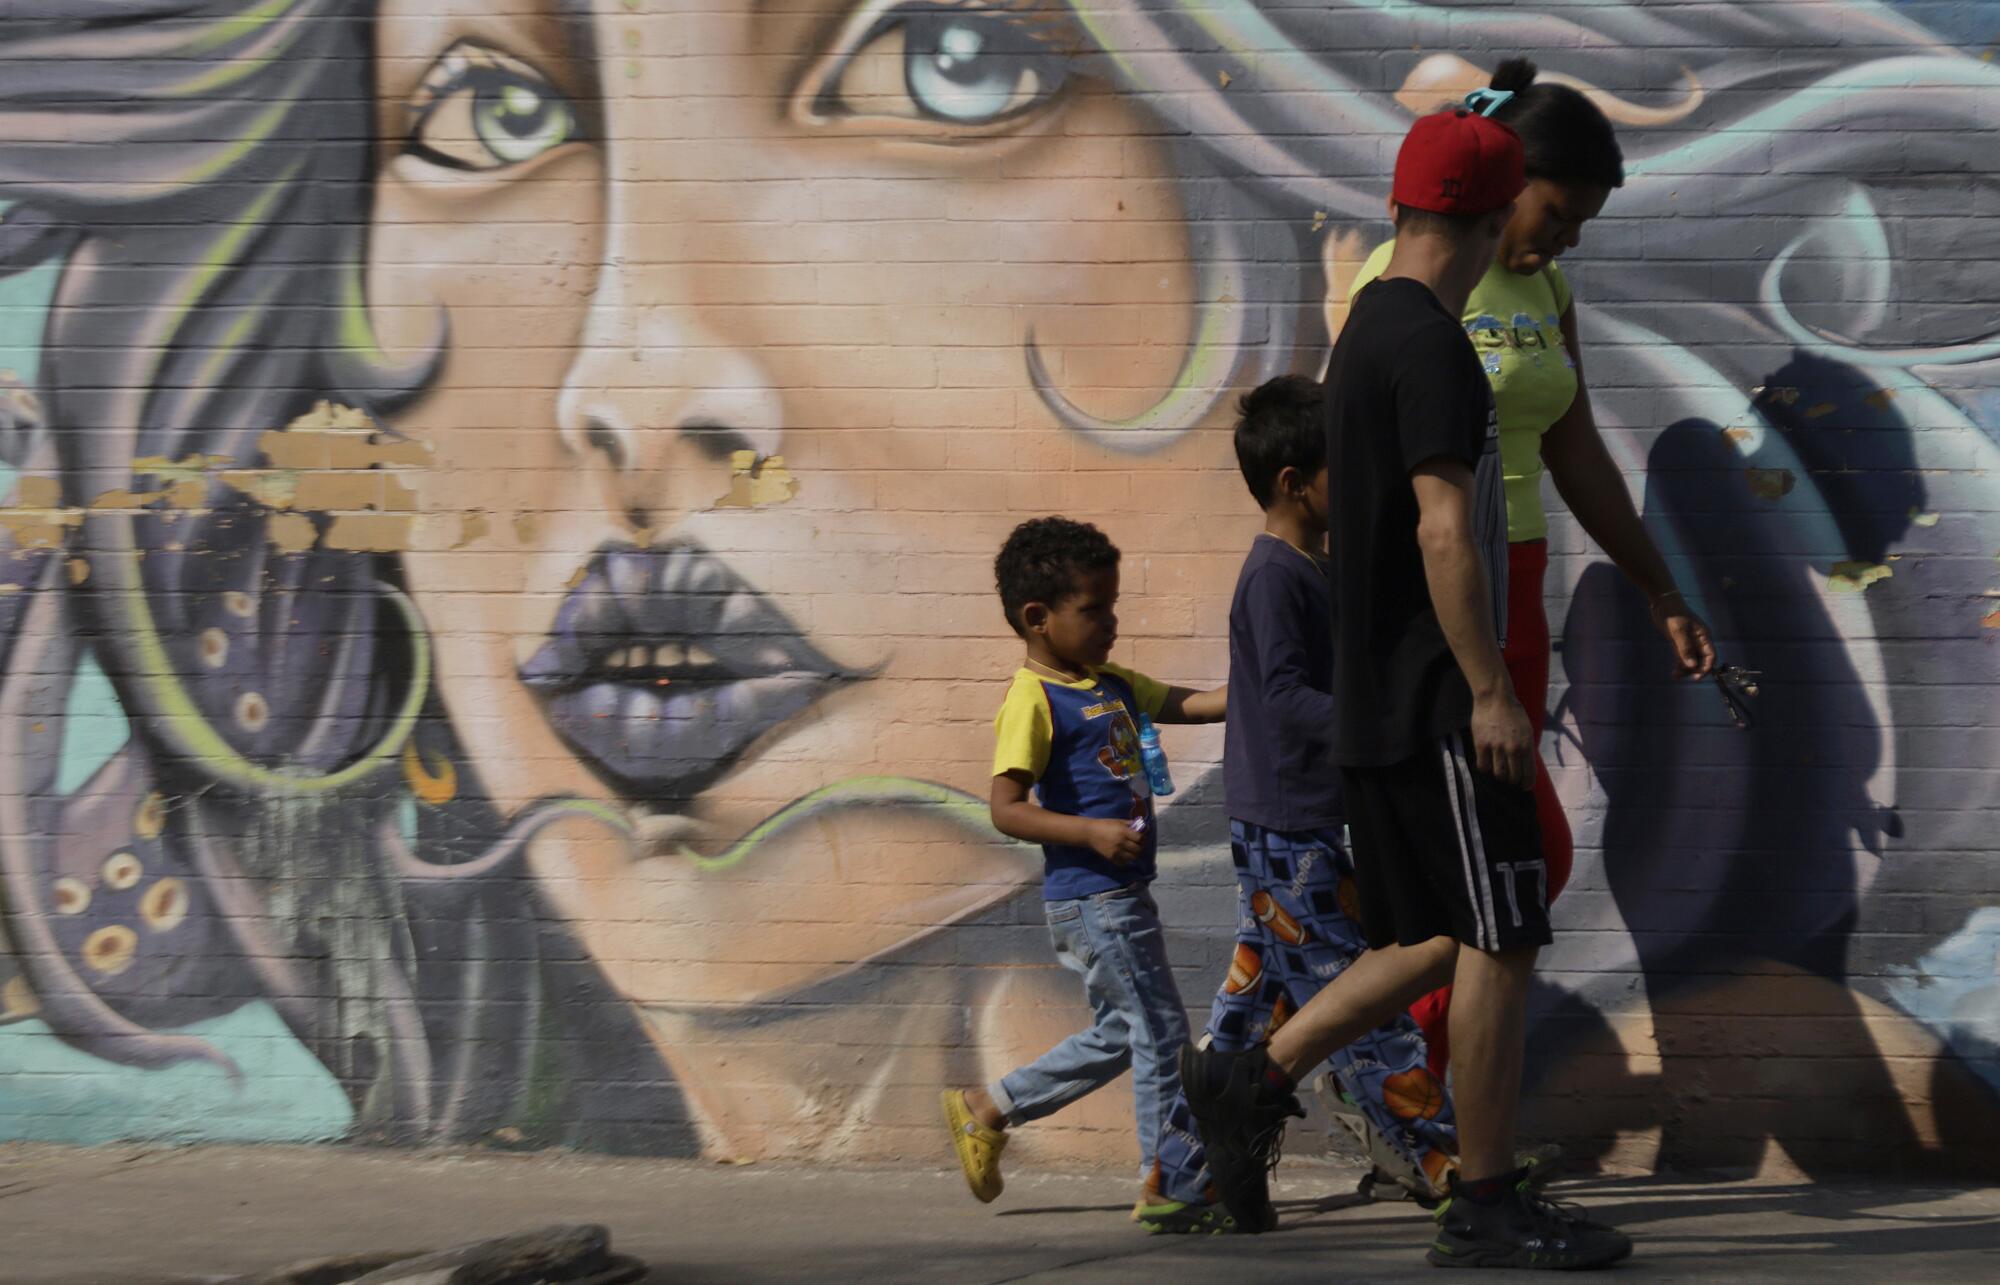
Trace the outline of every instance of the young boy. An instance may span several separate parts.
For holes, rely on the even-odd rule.
[[[1243,563],[1231,608],[1225,791],[1239,891],[1239,931],[1229,971],[1215,998],[1207,1030],[1210,1048],[1235,1051],[1256,1046],[1366,949],[1365,935],[1354,919],[1353,866],[1342,836],[1343,810],[1332,747],[1336,719],[1332,688],[1333,611],[1324,550],[1328,528],[1328,486],[1321,386],[1305,377],[1285,376],[1267,382],[1241,399],[1234,439],[1240,470],[1267,521]],[[1343,1098],[1343,1119],[1368,1145],[1384,1177],[1429,1197],[1457,1148],[1449,1098],[1427,1069],[1424,1037],[1405,1013],[1336,1052],[1328,1061]],[[1155,1232],[1263,1231],[1269,1224],[1237,1226],[1217,1205],[1185,1096],[1176,1100],[1139,1221]]]
[[[1226,689],[1203,692],[1164,685],[1106,660],[1117,638],[1120,551],[1094,526],[1050,516],[1023,523],[1012,532],[995,561],[996,582],[1008,623],[1025,642],[1025,658],[997,716],[990,814],[998,831],[1043,847],[1045,911],[1058,960],[1083,978],[1095,1023],[989,1087],[945,1091],[943,1111],[968,1184],[979,1201],[990,1202],[1003,1190],[999,1162],[1010,1127],[1051,1114],[1132,1069],[1143,1176],[1153,1168],[1166,1112],[1178,1091],[1177,1058],[1187,1035],[1185,1012],[1165,952],[1161,921],[1148,887],[1155,874],[1157,826],[1147,775],[1141,763],[1137,715],[1165,723],[1215,722],[1225,715]]]

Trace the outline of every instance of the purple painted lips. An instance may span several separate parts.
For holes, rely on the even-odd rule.
[[[801,713],[838,685],[855,677],[816,649],[786,615],[715,556],[693,544],[680,543],[645,549],[617,545],[599,551],[559,610],[549,640],[520,670],[521,679],[541,696],[546,716],[559,735],[597,772],[631,799],[671,804],[693,800],[756,738]]]

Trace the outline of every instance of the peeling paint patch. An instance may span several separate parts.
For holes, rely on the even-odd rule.
[[[0,985],[0,1021],[13,1021],[32,1017],[40,1012],[39,1002],[24,978],[17,975],[8,978],[4,985]]]
[[[1888,565],[1856,561],[1845,561],[1834,564],[1829,575],[1829,588],[1836,592],[1860,592],[1878,581],[1890,578],[1894,574]]]
[[[487,515],[482,510],[470,510],[460,516],[460,531],[458,541],[449,547],[454,550],[464,548],[489,535],[489,524]]]
[[[1788,469],[1747,468],[1745,474],[1752,494],[1762,499],[1777,500],[1790,493],[1796,485],[1796,476]]]
[[[80,585],[88,579],[90,574],[90,565],[86,559],[81,557],[68,558],[65,564],[70,583],[74,585]]]
[[[1837,404],[1830,402],[1821,402],[1803,411],[1803,417],[1807,419],[1817,419],[1833,413],[1837,408]]]
[[[1234,78],[1227,70],[1218,71],[1218,81],[1219,87],[1226,90],[1232,82]]]
[[[316,530],[310,518],[300,513],[279,513],[272,517],[267,528],[267,534],[274,546],[284,553],[302,553],[312,548],[316,539]]]
[[[783,456],[773,455],[759,462],[756,452],[746,450],[731,453],[732,475],[728,492],[714,503],[715,508],[750,508],[787,502],[799,494],[799,484],[786,468]]]
[[[171,460],[161,456],[137,457],[133,463],[134,476],[154,476],[169,483],[206,480],[206,475],[235,462],[229,455],[192,454],[179,460]]]
[[[1889,388],[1882,388],[1868,395],[1864,400],[1868,406],[1878,411],[1887,412],[1890,408],[1890,404],[1897,394],[1897,390]]]
[[[245,470],[228,470],[220,475],[223,483],[261,504],[278,509],[290,509],[294,503],[297,486],[297,473],[289,470]]]
[[[518,513],[513,522],[513,530],[517,543],[522,546],[532,548],[538,544],[540,525],[538,515],[531,512]]]
[[[430,462],[430,448],[425,444],[388,435],[365,411],[323,399],[309,412],[288,423],[284,429],[266,432],[259,437],[259,447],[274,467],[301,469],[353,469],[392,465],[423,466]]]
[[[83,510],[61,506],[61,485],[57,479],[31,475],[20,477],[16,492],[17,504],[0,510],[0,526],[13,534],[19,547],[27,549],[57,547],[63,542],[65,530],[81,524]]]
[[[1323,210],[1314,210],[1313,215],[1313,221],[1311,225],[1311,231],[1318,232],[1325,226],[1329,216],[1328,212]]]
[[[1800,399],[1801,394],[1799,388],[1788,386],[1759,386],[1751,390],[1753,400],[1761,401],[1772,405],[1790,406],[1796,404]]]
[[[403,513],[351,512],[336,515],[326,535],[324,546],[331,549],[385,553],[401,551],[409,547],[414,519],[413,515]]]
[[[2000,608],[1995,608],[1982,618],[1982,628],[2000,630]]]
[[[1917,527],[1928,528],[1936,527],[1941,519],[1941,514],[1934,512],[1922,512],[1913,507],[1909,512],[1908,516],[1912,524]]]

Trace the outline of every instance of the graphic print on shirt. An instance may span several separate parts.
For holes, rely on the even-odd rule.
[[[1483,368],[1490,376],[1502,373],[1504,355],[1511,353],[1534,366],[1540,366],[1547,355],[1554,354],[1567,369],[1574,369],[1574,363],[1562,336],[1560,318],[1551,312],[1539,320],[1525,312],[1514,312],[1510,323],[1504,323],[1493,314],[1482,312],[1464,323],[1466,332],[1480,354]]]
[[[1486,415],[1486,426],[1480,459],[1475,471],[1474,533],[1487,568],[1496,637],[1504,648],[1507,635],[1508,539],[1506,498],[1503,483],[1497,405],[1489,398]]]
[[[1111,717],[1107,744],[1097,751],[1097,760],[1115,780],[1126,782],[1143,779],[1138,732],[1135,723],[1121,701],[1086,708],[1083,715],[1088,719],[1109,713]]]
[[[1093,707],[1084,711],[1088,718],[1094,709],[1109,711],[1111,720],[1108,731],[1108,741],[1097,753],[1097,760],[1114,779],[1127,784],[1133,796],[1128,819],[1142,828],[1150,824],[1151,792],[1150,782],[1144,772],[1136,723],[1122,702],[1114,702],[1108,706]]]

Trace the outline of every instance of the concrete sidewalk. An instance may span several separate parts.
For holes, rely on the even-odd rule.
[[[81,1149],[0,1144],[0,1280],[47,1285],[210,1281],[308,1258],[373,1250],[436,1248],[566,1220],[608,1224],[615,1248],[654,1265],[648,1281],[685,1283],[802,1280],[897,1282],[1297,1281],[1435,1279],[1420,1257],[1430,1225],[1413,1205],[1354,1204],[1355,1170],[1323,1162],[1286,1162],[1276,1189],[1287,1226],[1271,1236],[1206,1239],[1147,1237],[1127,1220],[1132,1186],[1120,1173],[1016,1173],[995,1206],[974,1203],[955,1170],[802,1168],[488,1153],[420,1153],[330,1148]],[[1630,1177],[1559,1184],[1555,1194],[1577,1199],[1636,1234],[1640,1253],[1622,1272],[1660,1279],[1967,1282],[2000,1279],[2000,1192],[1985,1188],[1699,1182]]]

